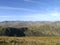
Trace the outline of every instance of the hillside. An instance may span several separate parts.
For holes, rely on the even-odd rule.
[[[60,22],[59,21],[53,22],[49,21],[51,22],[47,21],[2,21],[4,22],[0,22],[0,36],[21,36],[19,37],[24,36],[38,36],[42,37],[49,36],[60,36]]]

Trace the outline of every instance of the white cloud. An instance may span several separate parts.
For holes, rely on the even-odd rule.
[[[35,14],[23,15],[18,15],[17,16],[15,15],[10,16],[12,15],[1,15],[0,18],[32,18],[36,19],[43,18],[55,17],[59,17],[60,15],[60,13],[51,13],[47,14]]]
[[[24,1],[33,3],[40,4],[41,4],[41,2],[30,0],[24,0]]]
[[[52,16],[56,16],[56,17],[60,16],[60,13],[53,13],[49,14]]]
[[[60,16],[60,14],[57,13],[53,13],[50,15],[55,16]]]
[[[28,11],[35,12],[36,10],[29,9],[25,8],[21,8],[9,7],[0,7],[0,9],[4,9],[13,10],[19,10]]]
[[[43,21],[54,20],[52,19],[56,20],[58,19],[56,19],[59,15],[52,13],[50,14],[52,15],[44,14],[35,14],[23,15],[19,15],[15,16],[17,15],[11,15],[13,16],[9,15],[2,16],[4,15],[0,16],[1,20],[2,18],[11,20],[15,19],[13,20],[32,20],[37,21],[41,20],[39,21],[45,20]],[[57,16],[57,17],[56,18],[56,16]]]
[[[31,0],[23,0],[26,1],[33,1]]]
[[[5,18],[9,16],[7,16],[0,16],[0,18]]]
[[[47,3],[39,1],[35,0],[37,1],[31,0],[24,0],[24,1],[36,4],[42,5],[46,5]]]
[[[5,15],[1,15],[3,16],[0,16],[0,18],[36,18],[38,16],[34,15],[36,16],[32,15],[22,15],[18,16],[20,15],[16,16],[17,15],[13,16],[15,15],[10,16],[9,14],[9,16]]]
[[[17,16],[15,15],[10,16],[12,15],[1,15],[0,18],[39,18],[45,15],[41,14],[30,14],[28,15],[18,15]]]

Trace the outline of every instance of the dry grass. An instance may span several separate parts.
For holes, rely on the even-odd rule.
[[[60,37],[0,37],[0,45],[56,45],[60,45]],[[3,44],[4,43],[6,44]],[[15,44],[13,44],[13,43],[14,43]]]

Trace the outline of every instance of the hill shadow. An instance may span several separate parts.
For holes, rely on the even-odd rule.
[[[8,36],[13,36],[20,37],[25,36],[25,33],[24,32],[29,28],[24,27],[22,28],[18,28],[20,29],[14,28],[9,28],[5,30],[5,35]]]

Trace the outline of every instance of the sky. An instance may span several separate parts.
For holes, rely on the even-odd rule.
[[[22,21],[60,21],[60,0],[0,0],[0,21],[17,21],[15,20]]]

